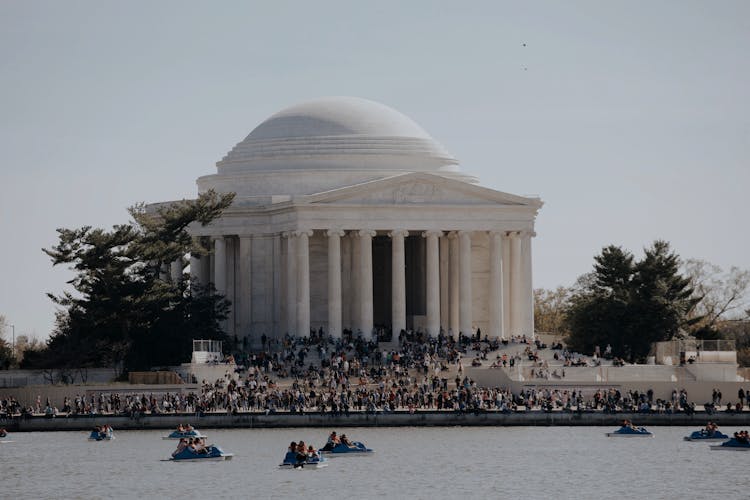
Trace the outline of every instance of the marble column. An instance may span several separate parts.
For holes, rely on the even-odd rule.
[[[226,266],[227,262],[226,249],[226,242],[223,236],[214,237],[214,253],[213,257],[214,263],[214,268],[213,272],[214,276],[213,281],[216,292],[221,295],[226,296],[227,292],[226,280],[227,274]],[[221,327],[223,331],[227,332],[230,315],[227,319],[221,322]]]
[[[237,303],[238,305],[236,282],[237,275],[236,262],[237,242],[235,236],[224,236],[225,245],[226,263],[225,267],[226,271],[226,284],[225,282],[226,297],[230,303],[230,305],[227,313],[226,332],[232,339],[236,333],[238,325],[237,322]]]
[[[190,258],[190,282],[191,292],[194,296],[201,285],[202,285],[201,280],[202,271],[201,267],[203,264],[201,257],[196,253],[191,253]]]
[[[450,327],[449,332],[456,340],[460,329],[459,300],[460,295],[459,290],[460,286],[459,281],[459,264],[460,260],[459,255],[459,246],[458,235],[456,231],[449,233],[450,249],[449,275],[450,287],[449,293],[450,311]]]
[[[346,235],[341,240],[342,268],[341,272],[342,290],[342,328],[349,329],[353,328],[352,316],[351,312],[352,308],[352,244],[351,236]]]
[[[273,324],[271,332],[274,338],[281,338],[282,333],[282,276],[281,267],[283,266],[281,258],[281,251],[282,243],[280,234],[276,233],[273,237],[272,245],[273,249],[272,269],[273,275]],[[250,318],[250,327],[252,332],[252,322],[254,318],[251,311]],[[258,341],[256,337],[255,342],[257,346]],[[261,335],[266,332],[260,332]]]
[[[510,284],[511,266],[511,254],[510,250],[511,246],[510,242],[509,233],[505,232],[502,237],[502,260],[503,264],[502,269],[502,280],[503,328],[504,335],[509,336],[512,334],[510,323],[511,310],[510,303],[510,292],[511,288]]]
[[[510,233],[510,245],[511,249],[510,254],[511,258],[510,281],[510,326],[512,335],[519,335],[523,334],[522,321],[522,301],[521,294],[523,285],[521,268],[522,258],[521,254],[522,250],[521,240],[519,232],[515,231]]]
[[[350,232],[351,246],[351,295],[350,300],[351,306],[350,310],[351,314],[352,330],[355,335],[358,329],[361,329],[361,266],[361,239],[357,231]]]
[[[435,337],[439,334],[440,324],[440,284],[439,238],[443,234],[438,231],[427,231],[422,234],[426,239],[426,296],[427,322],[426,327],[428,335]]]
[[[170,265],[170,276],[172,284],[179,284],[182,280],[183,265],[182,258],[175,259]]]
[[[289,231],[283,234],[286,239],[286,267],[285,271],[286,275],[285,291],[286,301],[286,333],[295,336],[297,333],[297,314],[296,310],[297,296],[297,288],[296,241],[297,239],[294,232]]]
[[[239,235],[239,293],[237,309],[239,328],[238,337],[249,337],[251,328],[252,317],[251,313],[252,283],[252,235]]]
[[[370,339],[373,327],[373,286],[372,263],[372,239],[377,233],[372,230],[364,229],[359,231],[360,251],[359,281],[360,283],[360,328],[365,339]]]
[[[214,257],[215,261],[214,270],[214,278],[213,282],[217,292],[222,295],[227,295],[226,283],[227,273],[226,266],[227,262],[226,249],[226,242],[223,236],[214,237]]]
[[[169,265],[166,263],[161,263],[159,267],[159,279],[164,282],[168,282],[170,277],[169,270]]]
[[[297,314],[296,335],[302,337],[309,337],[310,333],[310,273],[309,250],[309,238],[314,233],[308,230],[296,231],[297,241],[296,249],[297,277],[297,295],[296,293]]]
[[[504,338],[503,325],[503,290],[502,286],[503,262],[502,233],[495,231],[489,231],[490,247],[489,257],[490,261],[489,304],[489,337],[500,338]]]
[[[213,273],[215,262],[215,255],[210,251],[213,244],[210,239],[205,239],[205,241],[201,241],[198,243],[201,247],[206,249],[206,254],[201,256],[200,275],[199,280],[202,285],[208,285],[209,283],[213,283]],[[202,237],[200,240],[204,240]]]
[[[406,296],[405,273],[405,252],[404,239],[408,235],[408,231],[402,230],[395,230],[388,234],[392,239],[392,327],[393,339],[397,339],[401,331],[406,329]]]
[[[467,231],[459,231],[459,268],[459,281],[460,295],[459,302],[460,332],[467,336],[472,336],[472,274],[471,253],[472,249],[471,244],[471,233]]]
[[[440,269],[440,325],[441,329],[447,330],[450,323],[449,277],[449,239],[444,235],[439,239]]]
[[[345,233],[340,230],[329,230],[325,233],[328,237],[328,335],[334,338],[341,338],[342,334],[342,301],[341,258],[341,238]]]
[[[535,335],[534,328],[534,305],[532,275],[531,239],[534,233],[524,231],[521,235],[521,262],[522,286],[520,294],[521,308],[521,323],[523,332],[530,338],[533,339]]]

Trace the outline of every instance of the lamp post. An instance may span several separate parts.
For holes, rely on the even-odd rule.
[[[10,325],[12,329],[12,350],[14,361],[16,356],[15,350],[16,346],[15,345],[15,325]]]

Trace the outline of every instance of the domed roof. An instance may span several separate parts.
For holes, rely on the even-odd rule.
[[[216,166],[220,173],[327,169],[370,170],[456,172],[458,161],[415,122],[401,113],[385,105],[365,99],[350,97],[328,97],[294,105],[275,114],[260,124],[242,141],[235,146]]]

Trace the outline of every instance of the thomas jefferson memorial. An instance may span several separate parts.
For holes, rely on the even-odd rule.
[[[235,192],[234,204],[209,226],[191,228],[192,235],[212,247],[211,255],[190,257],[190,282],[211,283],[233,303],[226,327],[228,334],[257,343],[262,334],[275,339],[287,334],[308,336],[312,328],[339,338],[345,329],[368,336],[376,329],[392,329],[395,337],[403,329],[421,330],[435,337],[442,330],[446,335],[475,334],[478,328],[484,338],[534,333],[531,247],[535,218],[542,204],[540,198],[519,196],[479,186],[477,178],[459,168],[459,161],[407,116],[382,104],[358,98],[336,97],[310,101],[284,109],[261,123],[218,162],[216,173],[198,178],[198,191]]]

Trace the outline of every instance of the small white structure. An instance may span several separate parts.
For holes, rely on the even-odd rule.
[[[193,340],[193,351],[190,363],[183,363],[178,371],[181,377],[189,382],[200,383],[215,383],[219,381],[227,382],[232,379],[237,380],[236,365],[231,355],[226,360],[222,354],[223,342],[215,340]]]
[[[222,361],[223,357],[222,351],[223,345],[223,341],[209,340],[193,340],[193,349],[191,363],[195,364],[218,363]]]

